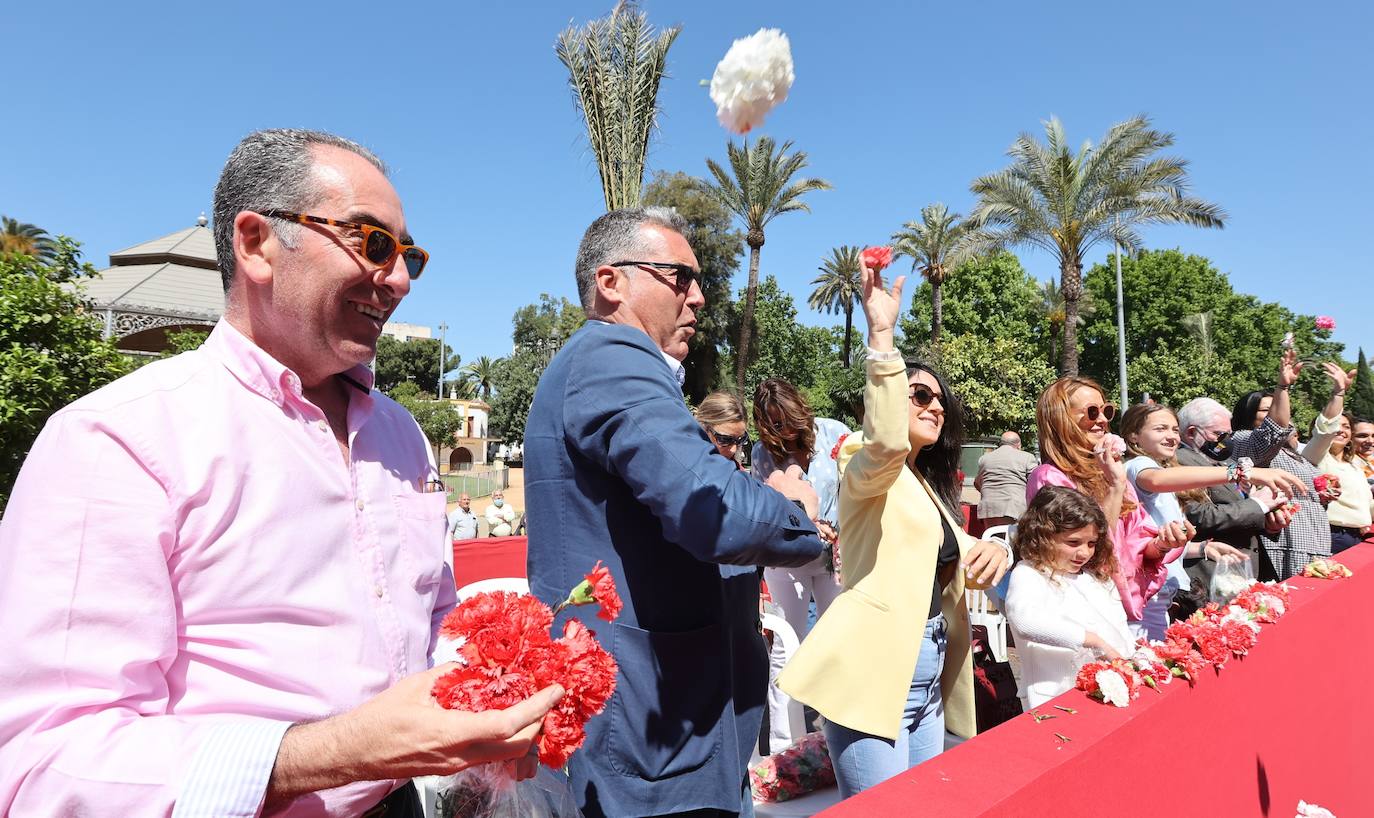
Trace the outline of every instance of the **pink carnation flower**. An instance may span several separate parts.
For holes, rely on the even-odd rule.
[[[1317,329],[1328,330],[1334,330],[1336,326],[1334,318],[1327,316],[1318,316],[1315,320],[1315,325]]]

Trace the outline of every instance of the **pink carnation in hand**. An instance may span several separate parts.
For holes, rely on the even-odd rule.
[[[892,263],[893,255],[891,247],[885,246],[880,246],[876,247],[868,247],[862,253],[862,257],[863,261],[872,271],[877,272],[888,266]]]
[[[1318,316],[1314,322],[1317,329],[1328,330],[1334,330],[1336,326],[1334,318],[1327,316]]]

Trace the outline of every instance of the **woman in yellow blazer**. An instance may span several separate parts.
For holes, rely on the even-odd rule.
[[[839,498],[843,591],[822,616],[778,678],[778,685],[788,695],[815,708],[825,719],[824,730],[842,795],[846,798],[940,753],[946,728],[967,738],[976,732],[968,615],[964,601],[965,584],[982,589],[998,582],[1008,567],[1010,554],[1000,545],[968,538],[954,514],[958,506],[957,466],[963,435],[961,405],[935,371],[921,364],[908,369],[893,345],[893,329],[899,310],[904,277],[898,277],[888,293],[879,272],[862,267],[863,305],[868,322],[868,353],[863,434],[846,438],[838,454],[841,479]]]

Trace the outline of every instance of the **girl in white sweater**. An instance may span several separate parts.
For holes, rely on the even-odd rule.
[[[1111,578],[1116,562],[1103,514],[1096,501],[1073,489],[1048,485],[1039,491],[1016,525],[1015,544],[1018,562],[1012,573],[1004,607],[1021,663],[1021,696],[1025,707],[1037,707],[1071,688],[1084,650],[1108,659],[1128,657],[1135,648],[1120,596]]]

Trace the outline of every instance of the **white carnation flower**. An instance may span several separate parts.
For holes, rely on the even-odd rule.
[[[1122,676],[1115,670],[1103,670],[1097,672],[1095,676],[1096,681],[1105,701],[1119,707],[1126,707],[1129,703],[1129,691],[1126,683]]]
[[[1309,804],[1304,801],[1300,800],[1298,806],[1297,814],[1295,818],[1336,818],[1330,811],[1315,804]]]
[[[777,29],[762,29],[753,35],[736,40],[716,68],[710,84],[710,97],[717,107],[717,116],[722,125],[732,132],[743,134],[762,124],[765,115],[785,100],[794,80],[793,65],[788,37]]]

